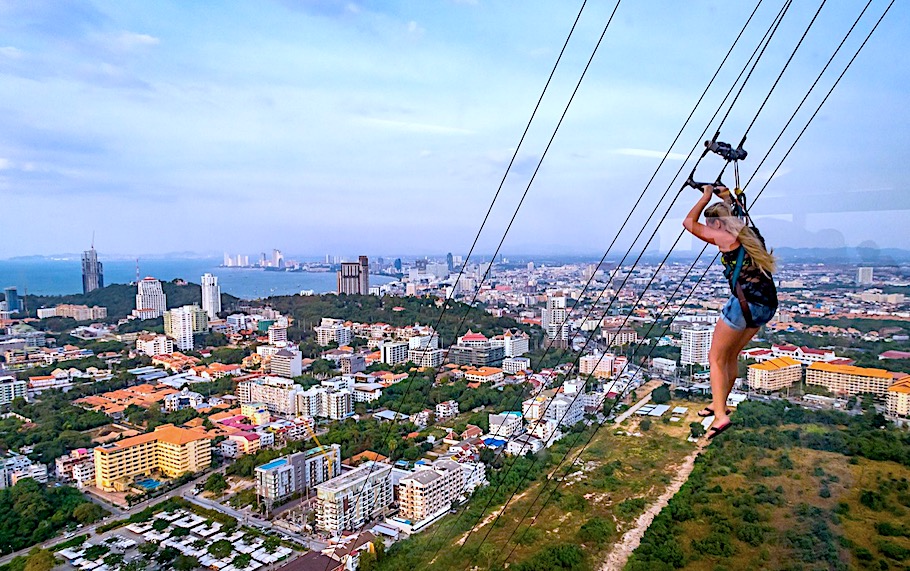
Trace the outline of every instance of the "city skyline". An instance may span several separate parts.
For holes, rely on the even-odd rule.
[[[0,192],[9,206],[7,230],[28,238],[0,243],[0,258],[60,252],[60,244],[88,243],[94,229],[99,252],[238,251],[248,242],[251,253],[271,248],[277,234],[288,251],[369,251],[367,240],[391,251],[449,250],[467,252],[576,14],[576,6],[455,1],[429,6],[402,3],[280,2],[215,11],[175,4],[125,9],[112,2],[78,2],[60,6],[13,2],[0,7],[0,71],[7,121],[0,128]],[[505,243],[503,252],[603,252],[752,8],[710,1],[689,7],[662,1],[658,10],[622,4]],[[891,55],[906,46],[907,10],[899,4],[892,10],[753,210],[764,233],[774,247],[910,246],[900,222],[909,205],[902,190],[908,166],[882,157],[907,155],[906,85],[910,64]],[[588,5],[478,244],[478,251],[493,252],[611,10],[612,4]],[[749,177],[860,8],[826,5],[749,137],[743,174]],[[721,74],[614,249],[626,248],[692,145],[778,7],[763,5]],[[722,139],[737,142],[814,12],[813,6],[794,5],[722,131]],[[679,221],[697,195],[686,190],[649,248],[665,251],[680,230]],[[875,2],[828,73],[840,71],[885,6]],[[38,233],[29,231],[33,216],[63,208],[69,214]],[[788,133],[756,175],[762,185],[796,133]],[[248,232],[212,233],[209,225],[240,217]],[[814,94],[795,124],[799,129],[822,96]],[[152,248],[139,228],[159,230]],[[198,225],[180,212],[205,211]],[[703,41],[706,20],[717,44]],[[164,203],[175,216],[156,217]],[[713,157],[698,172],[716,171]],[[823,93],[834,79],[829,77],[818,86]]]

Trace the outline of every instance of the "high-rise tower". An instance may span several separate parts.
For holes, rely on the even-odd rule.
[[[369,262],[367,256],[360,256],[357,262],[343,262],[337,274],[339,294],[352,294],[367,295],[369,292]]]
[[[97,289],[104,287],[103,272],[103,268],[102,263],[98,261],[97,253],[92,244],[90,250],[84,251],[82,257],[82,269],[83,293],[86,294]]]
[[[221,300],[220,287],[218,284],[218,278],[210,273],[206,273],[201,277],[202,293],[202,307],[208,315],[209,319],[217,319],[218,315],[221,311]]]

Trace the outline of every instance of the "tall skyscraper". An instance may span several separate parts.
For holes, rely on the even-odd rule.
[[[873,285],[873,267],[857,267],[857,274],[856,283],[859,285]]]
[[[706,366],[709,364],[709,356],[713,332],[712,327],[702,324],[696,323],[681,330],[682,341],[680,363],[683,365],[695,364]]]
[[[19,298],[16,287],[12,286],[4,288],[5,299],[7,306],[7,311],[14,312],[20,311],[21,307]]]
[[[220,287],[218,284],[218,278],[210,273],[206,273],[201,277],[202,293],[202,307],[208,315],[209,319],[217,319],[217,314],[221,312],[221,297]]]
[[[340,269],[337,274],[339,294],[351,294],[368,295],[369,291],[369,262],[367,256],[360,256],[357,262],[342,262]]]
[[[142,319],[150,319],[161,317],[164,313],[166,309],[166,298],[159,280],[151,277],[147,277],[137,282],[138,289],[136,297],[136,312]]]
[[[85,294],[100,288],[104,288],[103,271],[102,263],[98,261],[96,249],[92,246],[89,251],[84,251],[82,257],[82,270],[83,292]]]
[[[454,268],[454,260],[453,255],[452,253],[448,253],[446,257],[446,261],[447,267],[449,272],[452,272]]]

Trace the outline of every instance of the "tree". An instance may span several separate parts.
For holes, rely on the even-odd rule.
[[[29,554],[25,564],[24,571],[50,571],[55,565],[55,560],[53,554],[49,551],[44,549],[34,548]]]
[[[204,486],[204,490],[211,492],[217,496],[222,495],[224,491],[228,488],[228,484],[224,476],[220,472],[215,472],[208,477]]]
[[[197,557],[180,554],[174,559],[173,568],[179,571],[193,571],[201,565]]]
[[[156,531],[160,533],[169,527],[170,523],[164,519],[156,518],[151,527]]]
[[[252,559],[251,554],[245,554],[241,553],[234,558],[231,563],[235,567],[241,569],[247,567],[251,563]]]
[[[651,394],[652,398],[652,402],[656,404],[664,404],[668,403],[671,399],[671,394],[668,385],[663,384],[653,390]]]
[[[89,502],[77,506],[73,511],[73,516],[79,523],[86,524],[95,522],[102,518],[105,512],[101,507],[96,504]]]
[[[138,549],[139,553],[148,558],[155,554],[158,550],[158,543],[154,542],[145,542],[147,543],[140,544],[137,549]]]
[[[651,422],[649,419],[645,419],[640,422],[640,430],[644,432],[650,430],[651,426]]]
[[[140,559],[134,559],[122,566],[120,571],[145,571],[147,564],[144,560]]]
[[[357,566],[358,571],[375,571],[377,564],[376,555],[370,551],[365,551],[360,554],[358,568]]]
[[[279,537],[275,536],[268,536],[264,541],[263,547],[267,553],[274,553],[280,547],[281,541]]]
[[[158,552],[155,558],[158,563],[165,565],[169,563],[175,559],[179,555],[179,551],[175,548],[168,546]]]
[[[704,427],[701,423],[697,422],[691,422],[690,425],[690,435],[694,438],[698,438],[704,435],[706,431]]]
[[[104,564],[112,568],[119,566],[124,560],[124,555],[120,553],[109,553],[103,560]]]
[[[178,526],[175,526],[171,532],[171,536],[176,538],[189,536],[191,531],[187,528]]]
[[[208,547],[208,552],[214,557],[218,559],[222,559],[230,555],[233,551],[233,547],[230,541],[222,539],[215,542]]]

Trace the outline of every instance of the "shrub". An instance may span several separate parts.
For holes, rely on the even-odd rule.
[[[601,517],[594,517],[587,520],[580,528],[578,534],[579,541],[586,543],[590,543],[601,544],[607,541],[615,532],[615,525],[611,520]]]

